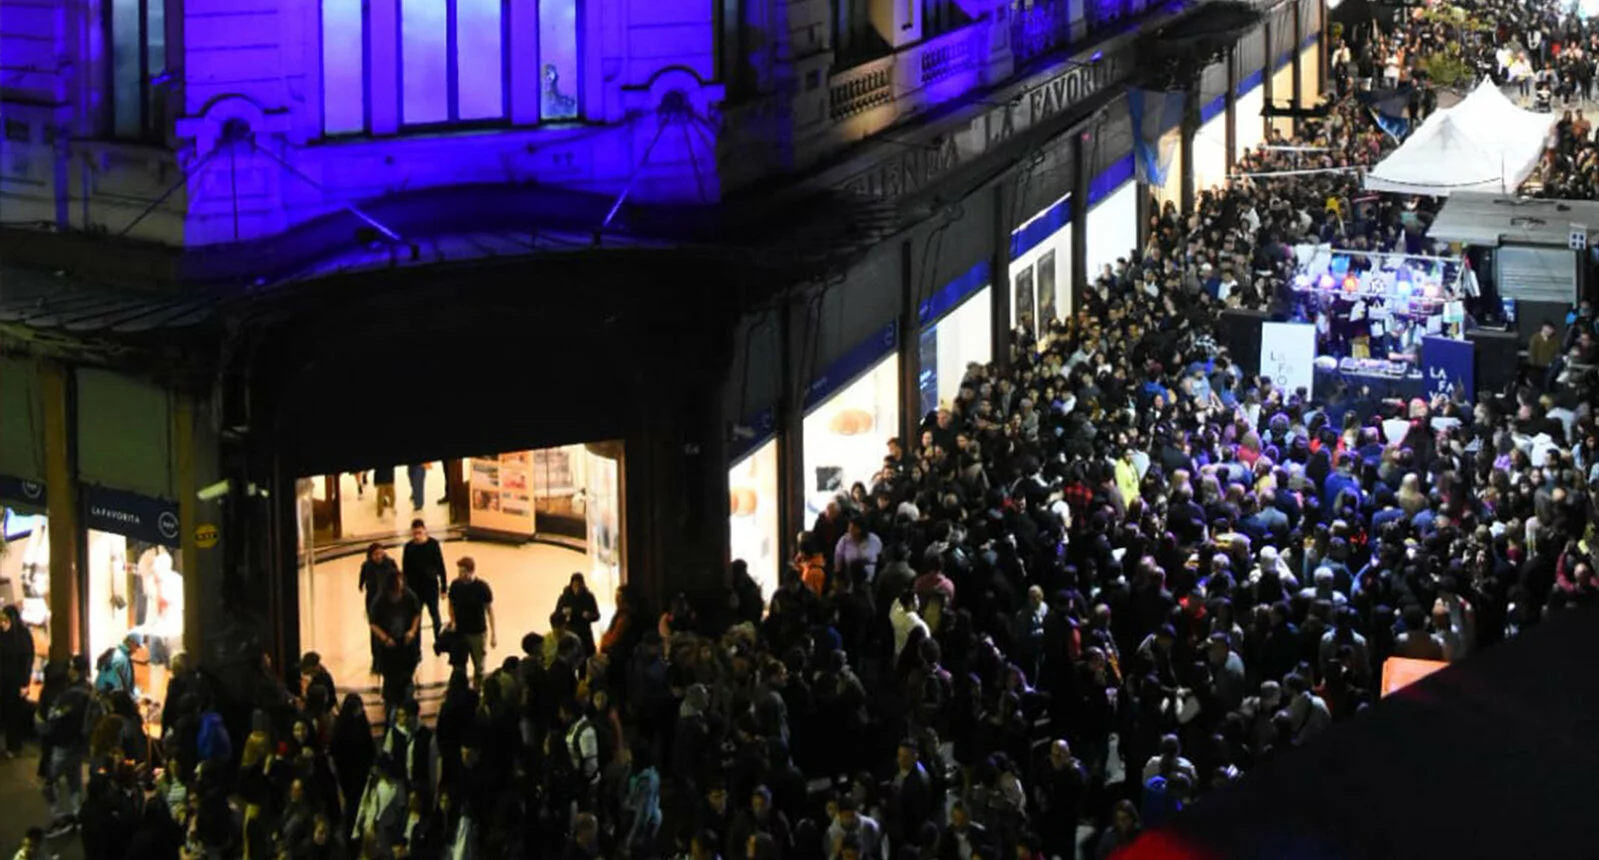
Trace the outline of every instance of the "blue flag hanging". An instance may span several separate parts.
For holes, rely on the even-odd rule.
[[[1177,150],[1176,136],[1169,142],[1165,140],[1167,132],[1180,126],[1184,104],[1184,95],[1181,91],[1171,92],[1134,89],[1128,95],[1130,120],[1135,131],[1134,158],[1138,182],[1158,187],[1165,185],[1170,167]]]

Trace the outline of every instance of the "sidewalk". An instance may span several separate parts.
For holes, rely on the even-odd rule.
[[[47,826],[50,816],[48,807],[36,783],[35,775],[38,764],[38,752],[36,747],[30,745],[13,760],[0,760],[0,819],[0,857],[10,858],[15,852],[28,828],[32,826]],[[79,834],[75,831],[46,843],[46,857],[56,856],[63,860],[82,860],[84,856],[82,844]]]

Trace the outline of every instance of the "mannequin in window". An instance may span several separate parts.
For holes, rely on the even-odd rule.
[[[174,649],[183,632],[184,590],[183,576],[176,571],[173,558],[164,547],[157,547],[150,561],[150,575],[149,610],[144,628],[151,666],[168,666]]]
[[[560,91],[559,80],[561,75],[554,64],[545,64],[544,69],[544,83],[543,96],[545,117],[553,119],[575,118],[578,113],[577,99]]]

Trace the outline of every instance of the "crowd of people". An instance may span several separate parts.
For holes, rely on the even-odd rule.
[[[175,655],[160,728],[147,730],[128,690],[81,659],[50,669],[39,706],[41,774],[58,818],[29,834],[19,858],[43,857],[49,838],[79,830],[88,857],[370,860],[546,857],[729,860],[1019,860],[1108,858],[1175,813],[1372,704],[1388,656],[1454,661],[1599,595],[1592,530],[1599,444],[1583,362],[1594,358],[1592,313],[1575,312],[1566,339],[1574,366],[1470,401],[1348,402],[1338,409],[1243,370],[1216,337],[1216,314],[1232,306],[1292,315],[1293,244],[1309,239],[1355,249],[1394,249],[1419,243],[1401,201],[1365,197],[1349,167],[1372,163],[1392,144],[1355,106],[1342,102],[1290,140],[1277,135],[1238,167],[1257,176],[1200,195],[1194,213],[1158,212],[1145,246],[1100,273],[1073,316],[1021,334],[1009,361],[969,368],[957,399],[927,416],[918,438],[889,442],[880,473],[836,499],[803,535],[777,593],[764,595],[739,561],[716,600],[677,599],[656,617],[624,586],[605,630],[580,575],[565,590],[544,634],[525,635],[519,657],[483,667],[484,637],[493,638],[492,594],[465,565],[451,582],[421,533],[402,570],[375,550],[361,578],[372,599],[373,656],[387,716],[377,733],[358,694],[342,697],[316,653],[281,680],[266,664],[250,708],[236,708],[185,655]],[[423,659],[448,659],[454,670],[435,719],[424,719],[408,676]],[[438,654],[421,653],[423,614],[430,615]]]

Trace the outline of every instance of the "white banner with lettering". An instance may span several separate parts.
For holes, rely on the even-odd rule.
[[[1314,396],[1314,363],[1316,355],[1316,332],[1314,324],[1267,322],[1262,324],[1261,359],[1261,374],[1271,379],[1274,386],[1289,396],[1303,387],[1309,396]]]

